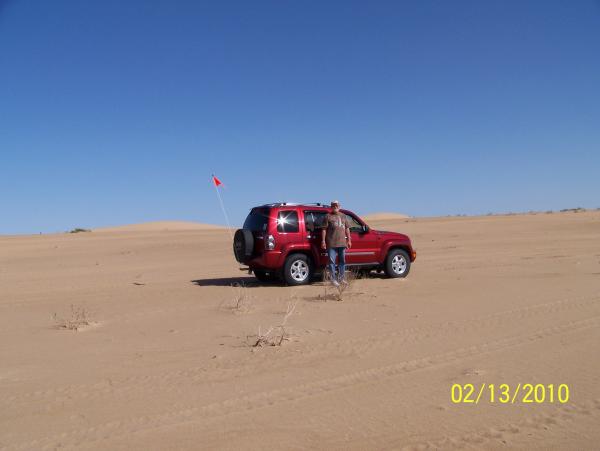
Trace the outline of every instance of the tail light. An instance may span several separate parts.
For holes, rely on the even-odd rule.
[[[275,247],[275,239],[273,235],[268,235],[265,241],[265,249],[269,250],[273,250]]]

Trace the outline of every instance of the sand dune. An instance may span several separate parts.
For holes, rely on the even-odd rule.
[[[203,230],[221,228],[223,226],[183,221],[156,221],[154,222],[148,222],[110,227],[96,228],[92,230],[95,232],[137,232],[160,231],[196,230]]]
[[[410,216],[398,213],[386,212],[377,212],[379,213],[374,213],[363,216],[364,221],[381,221],[392,220],[405,219],[410,217]]]
[[[380,227],[410,234],[419,255],[407,280],[372,277],[356,281],[342,303],[326,299],[322,283],[298,288],[258,284],[232,258],[229,234],[200,225],[128,227],[108,233],[90,233],[0,237],[0,449],[146,450],[151,449],[294,449],[359,450],[402,449],[595,449],[600,439],[600,212],[393,220],[379,222]],[[509,384],[513,392],[519,384],[568,384],[572,393],[568,403],[491,403],[485,395],[480,403],[455,404],[451,400],[451,385],[471,383],[478,389],[484,384]],[[257,332],[280,324],[290,304],[296,305],[286,324],[288,338],[281,347],[251,348]],[[63,327],[69,322],[83,319],[79,333]],[[231,288],[242,282],[247,288]]]

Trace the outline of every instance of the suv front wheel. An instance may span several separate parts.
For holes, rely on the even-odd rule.
[[[310,280],[312,273],[311,265],[308,257],[303,254],[292,254],[286,258],[283,270],[283,278],[288,285],[300,285],[307,284]]]
[[[394,278],[402,278],[407,276],[409,272],[410,268],[410,259],[407,252],[401,249],[392,249],[388,254],[385,263],[385,271],[388,276]]]

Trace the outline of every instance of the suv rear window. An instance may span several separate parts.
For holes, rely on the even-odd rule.
[[[279,211],[277,219],[277,231],[280,233],[292,233],[299,232],[298,215],[296,211],[289,210],[287,211]]]
[[[258,231],[263,232],[267,230],[268,220],[269,220],[270,208],[256,208],[251,210],[245,221],[243,225],[243,229],[254,231]]]

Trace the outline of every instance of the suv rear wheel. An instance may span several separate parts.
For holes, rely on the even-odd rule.
[[[285,262],[283,270],[283,278],[288,285],[300,285],[307,284],[310,280],[312,273],[312,268],[308,257],[303,254],[293,254],[288,256]]]
[[[388,276],[394,278],[402,278],[407,276],[409,272],[410,268],[410,259],[407,252],[401,249],[392,249],[388,254],[386,258],[385,267],[385,271]]]

